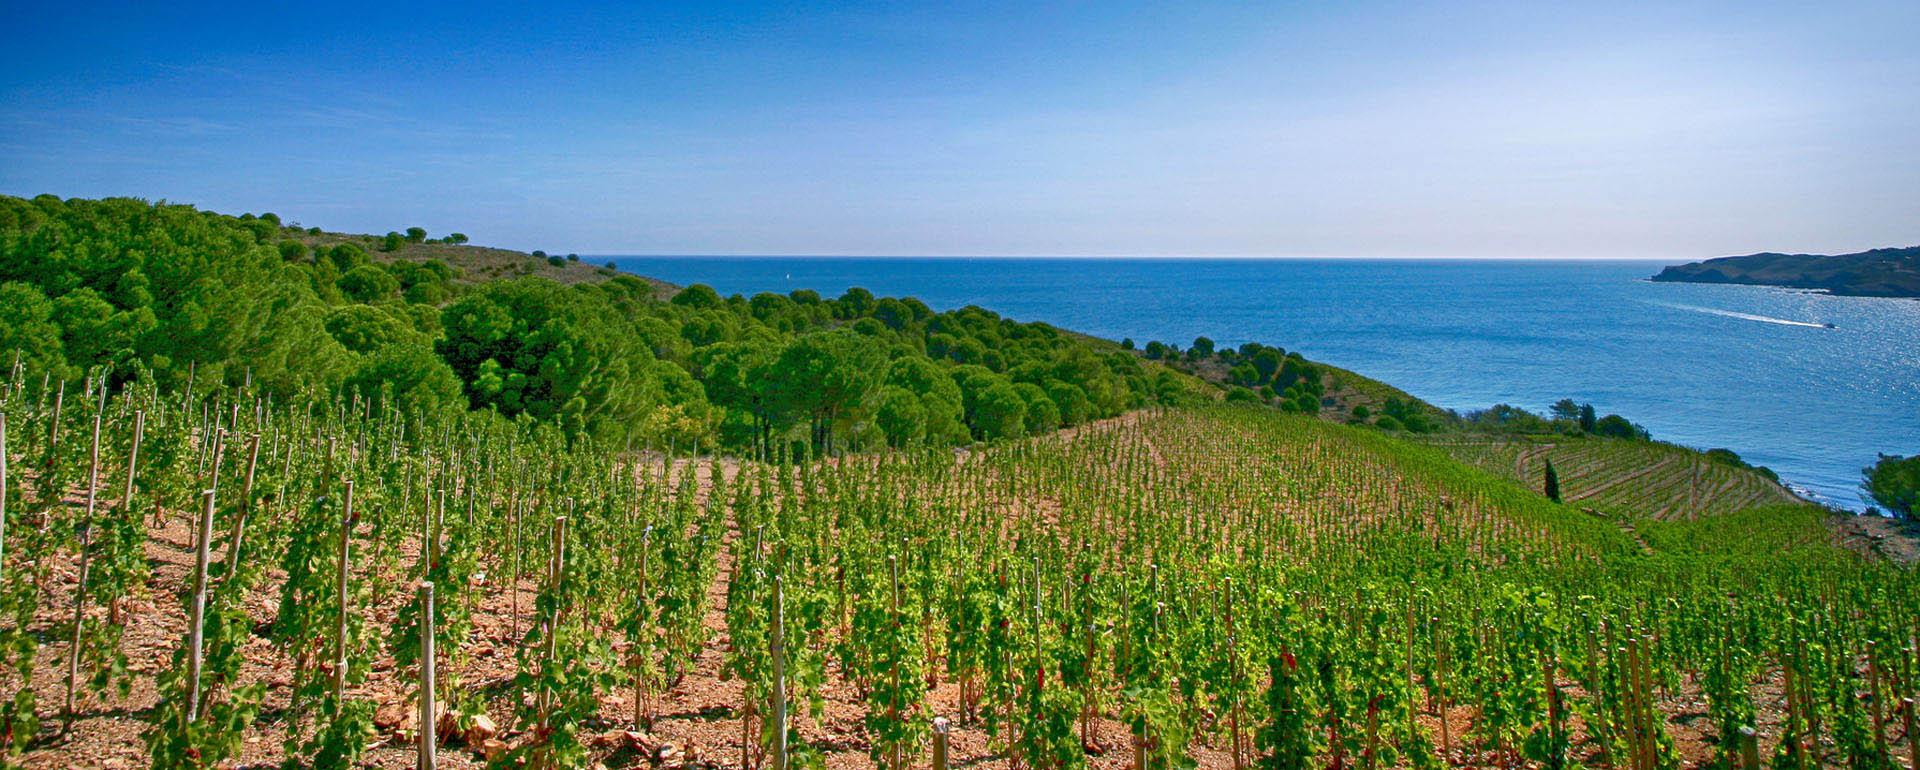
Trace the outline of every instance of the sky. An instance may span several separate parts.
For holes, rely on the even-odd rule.
[[[509,248],[592,254],[1323,256],[1691,259],[1756,251],[1837,252],[1920,242],[1920,2],[1740,3],[1126,3],[909,5],[480,3],[129,4],[0,2],[0,194],[162,199],[229,213],[269,211],[330,230],[379,233],[415,225]]]

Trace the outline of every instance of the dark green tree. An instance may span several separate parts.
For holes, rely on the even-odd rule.
[[[1870,498],[1898,517],[1910,519],[1914,517],[1916,508],[1920,508],[1920,454],[1906,457],[1882,454],[1874,465],[1864,469],[1862,489]]]
[[[1257,380],[1248,386],[1263,384],[1272,381],[1281,368],[1285,361],[1285,356],[1280,350],[1269,347],[1263,347],[1249,356],[1249,362],[1256,372]]]
[[[571,434],[586,430],[618,430],[637,424],[660,397],[653,356],[628,319],[607,302],[597,289],[564,287],[548,280],[532,279],[492,283],[448,306],[442,313],[444,336],[435,347],[463,382],[473,407],[493,407],[508,415],[526,413],[539,420],[551,420]]]
[[[786,424],[805,423],[810,427],[810,439],[817,449],[830,452],[839,446],[834,439],[850,432],[851,423],[867,417],[868,402],[880,383],[885,361],[884,351],[869,339],[845,328],[802,336],[784,349],[770,369],[768,387],[777,412]]]
[[[885,435],[889,445],[897,447],[905,446],[921,441],[926,436],[926,411],[922,406],[919,397],[905,388],[897,386],[886,386],[883,391],[876,414],[876,421]]]
[[[1027,434],[1039,434],[1049,432],[1058,428],[1061,420],[1060,412],[1057,406],[1040,386],[1030,383],[1023,382],[1015,385],[1015,389],[1020,395],[1025,406],[1024,429]]]
[[[1560,487],[1557,473],[1549,457],[1545,462],[1544,471],[1544,495],[1556,503],[1562,502]]]
[[[1563,398],[1550,406],[1550,414],[1555,419],[1570,422],[1578,422],[1580,418],[1581,408],[1575,401],[1569,398]]]
[[[983,440],[1021,437],[1024,433],[1027,405],[1017,389],[1003,379],[990,386],[978,396],[978,404],[975,411],[976,431]]]
[[[1188,351],[1188,358],[1195,359],[1209,357],[1215,353],[1215,342],[1209,338],[1204,336],[1197,336]]]
[[[1591,431],[1595,435],[1612,438],[1645,440],[1650,437],[1645,429],[1616,414],[1609,414],[1596,421]]]

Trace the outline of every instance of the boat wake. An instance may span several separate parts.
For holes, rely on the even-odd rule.
[[[1832,324],[1793,320],[1761,315],[1719,309],[1672,303],[1652,303],[1660,306],[1745,320],[1782,325],[1801,327],[1829,329],[1835,328]]]

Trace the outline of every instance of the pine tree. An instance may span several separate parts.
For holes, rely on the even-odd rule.
[[[1544,487],[1545,495],[1552,501],[1557,503],[1562,502],[1560,489],[1557,474],[1549,458],[1545,464],[1544,477]]]

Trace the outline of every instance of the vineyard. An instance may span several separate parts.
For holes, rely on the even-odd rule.
[[[1664,443],[1565,436],[1553,437],[1442,435],[1427,440],[1460,461],[1514,479],[1535,490],[1543,483],[1545,463],[1552,460],[1565,502],[1618,516],[1663,519],[1725,515],[1764,505],[1798,502],[1790,491],[1756,471],[1713,461],[1701,453]]]
[[[140,383],[67,385],[15,368],[0,394],[0,732],[7,763],[31,767],[731,767],[1275,768],[1604,767],[1911,767],[1915,753],[1920,577],[1829,546],[1815,509],[1750,506],[1773,499],[1716,470],[1553,448],[1570,500],[1559,506],[1509,477],[1528,478],[1528,448],[1489,445],[1469,462],[1383,433],[1255,407],[1213,406],[1141,411],[1022,441],[812,457],[712,458],[693,445],[651,454],[480,411],[427,419],[351,401],[273,401],[245,387],[165,390]],[[1644,488],[1698,490],[1631,536],[1579,505],[1636,506]],[[1656,470],[1611,485],[1631,461]]]

